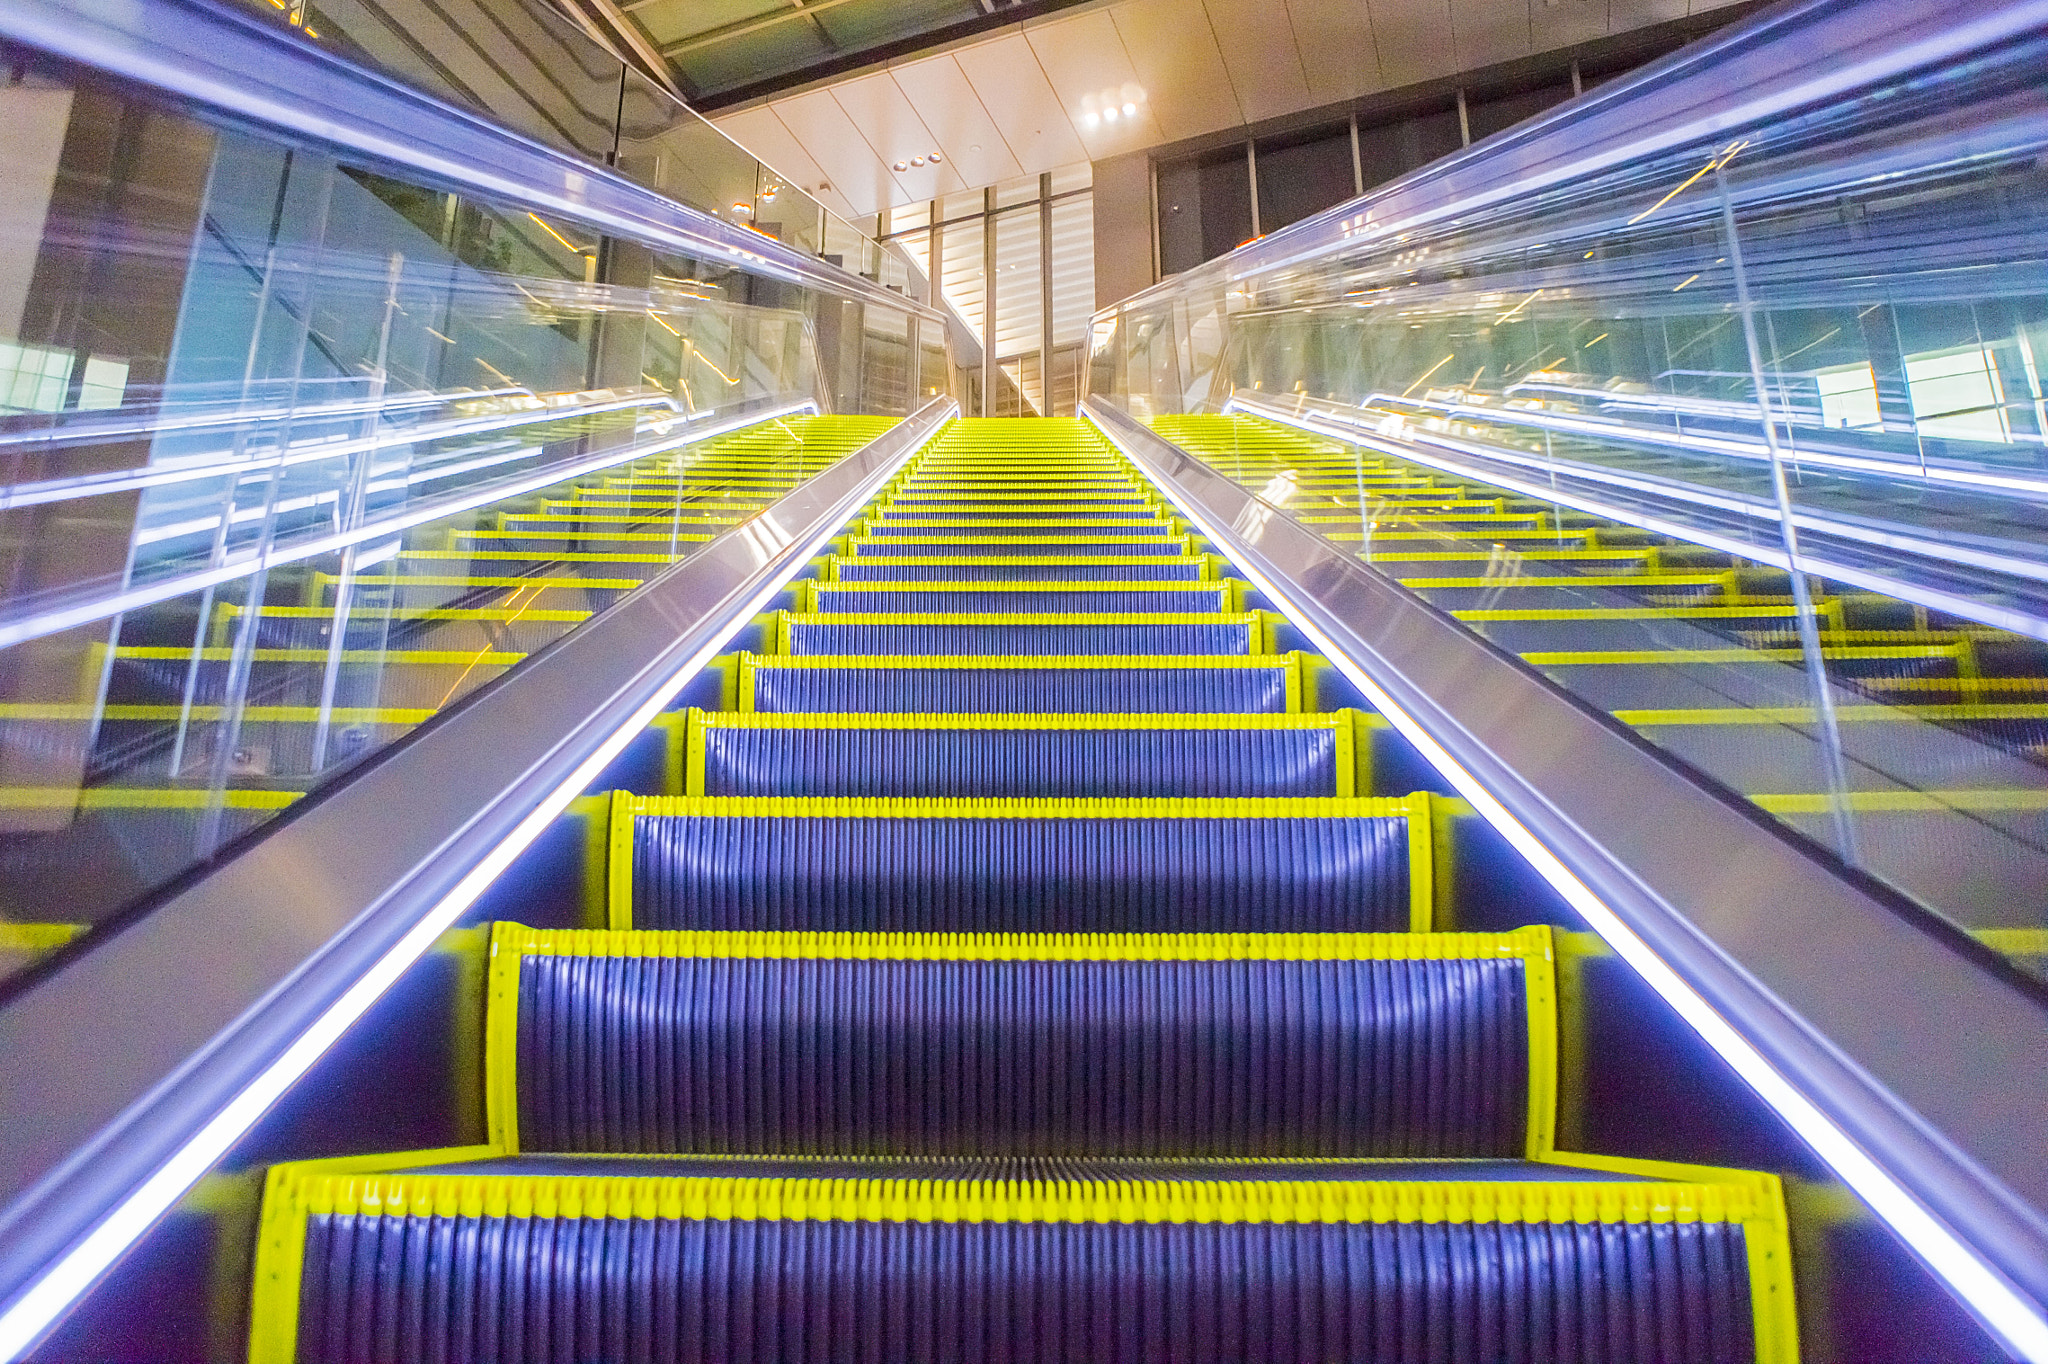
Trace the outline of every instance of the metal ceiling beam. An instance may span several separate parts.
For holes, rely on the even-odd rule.
[[[658,50],[661,56],[669,59],[751,33],[792,21],[811,17],[820,12],[853,2],[851,0],[810,0],[803,5],[726,25],[661,46]],[[627,8],[636,10],[661,1],[660,0],[638,0]]]
[[[728,88],[698,92],[691,107],[707,114],[790,91],[795,88],[921,54],[951,43],[974,37],[1086,3],[1092,0],[1017,0],[1005,6],[998,0],[998,8],[962,21],[855,50]],[[748,22],[781,21],[815,12],[829,4],[847,0],[807,0],[804,10]],[[664,55],[672,57],[686,44],[697,44],[694,38],[663,48]]]
[[[673,69],[651,42],[643,29],[612,0],[554,0],[555,5],[624,64],[629,66],[680,102],[688,102],[677,82]]]

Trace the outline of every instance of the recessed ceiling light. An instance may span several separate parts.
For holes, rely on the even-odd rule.
[[[1127,116],[1134,116],[1138,110],[1135,102],[1126,102],[1122,107],[1122,112]]]
[[[910,164],[914,167],[922,167],[925,163],[925,157],[921,156],[913,157]]]
[[[1115,107],[1111,107],[1104,110],[1102,116],[1104,121],[1111,122],[1115,121],[1119,115],[1119,111]]]
[[[942,159],[940,152],[935,150],[928,154],[928,160],[934,164],[938,164]],[[978,150],[978,146],[974,149]]]
[[[1082,121],[1085,128],[1093,128],[1097,126],[1100,120],[1095,113],[1091,112],[1083,115]]]
[[[906,171],[909,167],[907,162],[900,160],[894,163],[894,169],[899,172]]]

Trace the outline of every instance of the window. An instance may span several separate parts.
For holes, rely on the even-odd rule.
[[[1244,146],[1237,146],[1159,165],[1157,169],[1160,263],[1162,274],[1177,273],[1225,253],[1253,236],[1249,167]]]
[[[1257,143],[1256,157],[1259,198],[1258,229],[1266,234],[1351,198],[1355,194],[1350,129],[1349,123],[1288,139]]]

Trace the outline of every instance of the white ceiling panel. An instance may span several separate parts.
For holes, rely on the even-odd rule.
[[[1023,173],[1002,134],[953,56],[949,54],[896,66],[890,72],[967,187],[982,186],[1010,179]]]
[[[763,105],[715,118],[714,125],[753,156],[807,192],[814,193],[820,183],[829,182],[829,178],[776,115],[772,106]]]
[[[1241,124],[1244,119],[1215,35],[1196,0],[1127,0],[1109,10],[1162,134],[1171,141],[1186,138]]]
[[[1385,88],[1369,12],[1364,0],[1286,0],[1286,10],[1291,22],[1311,104],[1325,104],[1353,98]],[[1576,0],[1586,4],[1605,4],[1605,0]]]
[[[1109,13],[1098,10],[1027,29],[1028,43],[1060,99],[1091,160],[1141,149],[1165,140],[1148,98]],[[1127,105],[1135,105],[1134,115],[1121,112]]]
[[[895,172],[893,162],[907,162],[941,149],[935,137],[890,74],[884,71],[833,86],[830,90],[856,128],[890,168],[898,193],[888,206],[932,198],[969,187],[947,157],[938,163]]]
[[[885,164],[828,90],[817,90],[776,102],[773,107],[780,118],[844,197],[857,217],[867,215],[895,202],[899,191]]]
[[[1450,0],[1459,69],[1469,70],[1530,55],[1534,51],[1529,6],[1543,0]]]
[[[1021,172],[1029,175],[1090,158],[1024,35],[1014,31],[960,50],[954,55],[985,108],[991,111]]]
[[[1286,21],[1286,9],[1265,0],[1206,0],[1206,10],[1246,119],[1255,122],[1309,107],[1312,102],[1292,28]]]
[[[1454,74],[1458,68],[1449,0],[1368,0],[1382,73],[1390,89]]]

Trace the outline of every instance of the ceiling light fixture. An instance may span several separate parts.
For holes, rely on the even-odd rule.
[[[1126,102],[1122,107],[1123,114],[1127,116],[1134,116],[1137,112],[1137,106],[1135,102]]]
[[[928,155],[928,160],[933,164],[937,164],[941,162],[942,158],[939,151],[933,150]]]
[[[922,167],[925,163],[925,157],[921,156],[913,157],[910,164],[914,167]]]
[[[905,161],[900,160],[895,162],[893,168],[900,173],[909,169],[909,164]]]
[[[1113,106],[1104,110],[1101,117],[1107,122],[1114,122],[1119,116],[1119,110]]]

